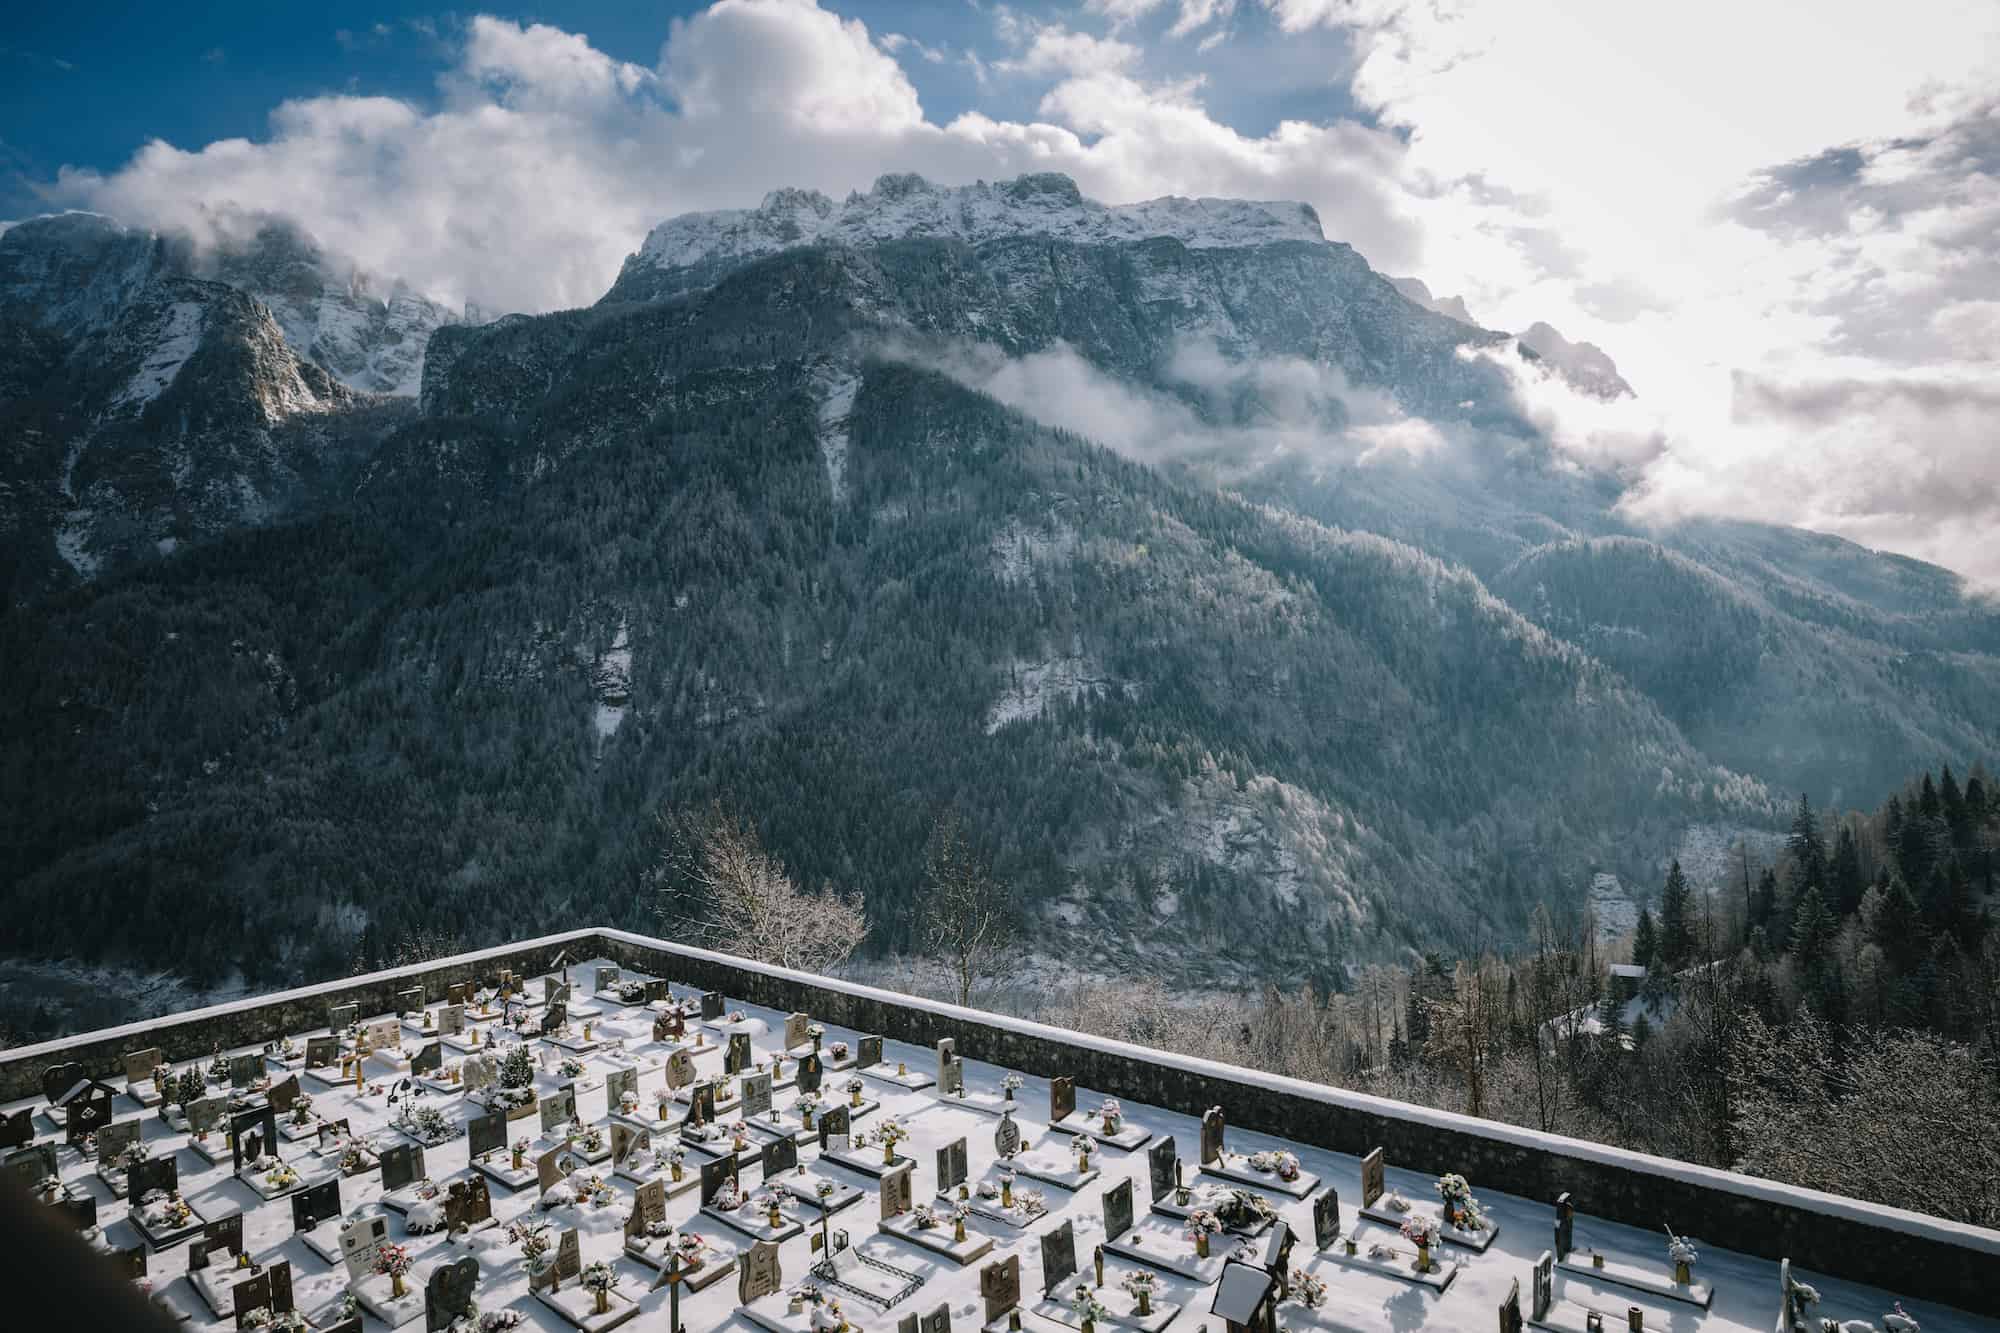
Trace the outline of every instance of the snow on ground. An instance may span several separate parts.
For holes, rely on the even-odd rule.
[[[991,736],[1007,724],[1039,718],[1053,702],[1101,697],[1114,690],[1132,692],[1135,688],[1106,674],[1101,664],[1087,655],[1073,655],[1035,663],[1016,661],[1009,668],[1009,684],[989,707],[985,732]]]
[[[142,360],[139,368],[111,402],[113,410],[128,407],[143,408],[170,385],[199,346],[205,322],[205,309],[199,302],[172,302],[150,349]]]
[[[1013,586],[1028,580],[1036,568],[1056,564],[1073,556],[1078,544],[1078,534],[1066,524],[1030,528],[1016,518],[1010,520],[991,540],[994,573],[1001,582]]]
[[[1443,1294],[1383,1275],[1339,1268],[1314,1254],[1310,1204],[1273,1198],[1299,1240],[1293,1263],[1326,1279],[1331,1301],[1314,1314],[1289,1305],[1281,1313],[1287,1327],[1347,1333],[1460,1333],[1493,1327],[1494,1311],[1517,1281],[1526,1295],[1534,1258],[1547,1246],[1554,1213],[1548,1202],[1484,1190],[1471,1182],[1499,1231],[1486,1253],[1443,1252],[1464,1267]],[[1131,1179],[1142,1211],[1149,1197],[1144,1154],[1104,1148],[1097,1155],[1102,1177],[1076,1191],[1048,1187],[1046,1217],[1021,1231],[973,1217],[967,1230],[994,1242],[986,1258],[964,1267],[877,1231],[878,1200],[869,1196],[831,1219],[860,1252],[918,1275],[923,1286],[886,1313],[852,1296],[842,1304],[867,1333],[893,1328],[902,1313],[950,1308],[955,1326],[978,1327],[982,1265],[1018,1255],[1027,1304],[1040,1293],[1041,1238],[1067,1224],[1073,1227],[1079,1274],[1089,1275],[1094,1247],[1103,1240],[1103,1191]],[[1777,1263],[1703,1245],[1700,1217],[1674,1217],[1670,1223],[1700,1245],[1699,1277],[1717,1288],[1713,1308],[1705,1315],[1563,1273],[1556,1278],[1557,1300],[1622,1314],[1633,1303],[1648,1309],[1647,1326],[1703,1333],[1765,1333],[1776,1319]],[[231,1180],[229,1165],[206,1166],[164,1122],[121,1101],[118,1117],[135,1119],[154,1154],[175,1153],[185,1198],[244,1214],[244,1246],[251,1254],[290,1259],[297,1305],[311,1315],[327,1310],[346,1283],[340,1269],[315,1256],[294,1235],[287,1201],[260,1202]],[[519,1310],[523,1329],[557,1333],[568,1326],[528,1293],[518,1253],[503,1237],[508,1222],[540,1215],[536,1188],[517,1192],[494,1188],[491,1203],[500,1228],[455,1244],[442,1235],[412,1236],[391,1216],[390,1239],[410,1247],[419,1277],[432,1265],[470,1252],[482,1258],[477,1299],[483,1310]],[[963,1137],[975,1179],[993,1163],[995,1120],[952,1100],[867,1079],[882,1108],[856,1127],[895,1117],[912,1133],[899,1152],[915,1160],[918,1189],[929,1184],[935,1150]],[[620,1292],[641,1306],[633,1329],[664,1327],[670,1293],[650,1289],[652,1273],[620,1258],[619,1223],[631,1201],[632,1184],[611,1176],[614,1201],[604,1208],[565,1208],[559,1224],[576,1227],[584,1261],[614,1260]],[[602,1124],[610,1110],[600,1083],[613,1055],[636,1061],[645,1113],[665,1077],[647,1010],[613,1008],[595,1020],[593,1036],[624,1048],[590,1054],[576,1096],[583,1121]],[[1341,1153],[1231,1128],[1225,1142],[1232,1154],[1287,1148],[1342,1196],[1342,1223],[1370,1243],[1399,1244],[1394,1232],[1354,1218],[1362,1142]],[[311,1086],[313,1110],[387,1146],[396,1141],[384,1095],[401,1066],[374,1056],[369,1089]],[[1574,1220],[1577,1243],[1664,1271],[1663,1239],[1658,1229],[1605,1222],[1582,1211]],[[162,1300],[194,1316],[190,1330],[226,1330],[189,1284],[185,1255],[175,1246],[149,1257]],[[728,1277],[680,1301],[690,1331],[753,1328],[737,1310],[736,1281]],[[1821,1314],[1878,1319],[1894,1297],[1823,1274],[1802,1273],[1824,1296]],[[1194,1118],[1126,1100],[1126,1122],[1173,1139],[1192,1179],[1200,1134]],[[1162,1273],[1158,1300],[1183,1306],[1174,1327],[1214,1326],[1212,1286]],[[90,1164],[67,1150],[60,1159],[63,1178],[99,1197],[99,1218],[112,1244],[131,1244],[125,1204],[86,1183]],[[1906,1299],[1927,1333],[2000,1333],[2000,1321]],[[818,1226],[809,1209],[800,1209],[805,1230],[780,1244],[781,1292],[806,1279]],[[1030,1075],[1017,1093],[1019,1127],[1030,1146],[1047,1137],[1048,1082]],[[750,1239],[711,1219],[696,1220],[697,1197],[685,1193],[667,1204],[668,1218],[740,1250]],[[376,1212],[381,1195],[380,1174],[362,1174],[340,1184],[343,1210]],[[444,1182],[467,1170],[464,1138],[426,1150],[427,1173]],[[1385,1184],[1415,1201],[1434,1197],[1432,1176],[1390,1161]],[[893,1041],[885,1043],[884,1062],[929,1074],[936,1062],[933,1050]],[[818,1146],[808,1140],[799,1153],[807,1167],[835,1175],[868,1196],[879,1193],[875,1179],[817,1160]],[[962,1074],[969,1093],[994,1092],[1003,1069],[966,1057]],[[1118,1283],[1129,1262],[1108,1255],[1103,1299],[1117,1311],[1130,1306]],[[1450,1130],[1462,1123],[1448,1114],[1384,1105],[1383,1112]],[[1216,1068],[1244,1085],[1304,1088],[1254,1071]],[[731,998],[767,1033],[781,1029],[784,1016]],[[581,999],[591,992],[595,959],[567,971]],[[1632,1156],[1556,1140],[1561,1150],[1632,1164]],[[712,1040],[695,1061],[702,1077],[719,1075],[720,1049]],[[1491,1132],[1531,1150],[1541,1136],[1494,1125]],[[1729,1183],[1744,1193],[1787,1194],[1781,1186],[1738,1179]],[[433,1099],[455,1121],[470,1110],[461,1097]],[[553,1092],[562,1078],[553,1067],[537,1075],[538,1091]],[[1103,1094],[1079,1086],[1075,1104],[1087,1114]],[[319,1163],[303,1147],[280,1147],[306,1170]],[[754,1058],[769,1058],[770,1038],[752,1035]],[[854,1043],[860,1034],[832,1027],[825,1040]],[[1332,1090],[1308,1090],[1342,1102],[1374,1102]],[[1866,1210],[1889,1226],[1907,1215]],[[1073,1035],[1080,1045],[1105,1049],[1116,1044]],[[515,1131],[533,1139],[538,1123],[530,1118]],[[762,1182],[754,1165],[743,1176],[753,1188]],[[1191,1070],[1211,1068],[1202,1061],[1175,1060]],[[1028,1315],[1028,1328],[1056,1328]]]
[[[93,517],[93,512],[85,508],[68,511],[64,524],[56,533],[55,541],[59,556],[81,577],[87,579],[94,577],[100,562],[87,548]]]
[[[1616,875],[1600,871],[1593,876],[1587,897],[1596,923],[1598,940],[1603,941],[1612,940],[1636,927],[1639,909]]]
[[[1739,843],[1748,842],[1750,878],[1754,881],[1763,867],[1773,864],[1785,843],[1785,836],[1778,832],[1718,824],[1694,824],[1685,829],[1675,854],[1690,885],[1698,889],[1712,891],[1732,887],[1740,893],[1743,865]]]
[[[617,732],[629,709],[632,652],[630,647],[628,619],[622,617],[612,643],[597,665],[593,681],[599,697],[594,714],[594,728],[601,743]]]

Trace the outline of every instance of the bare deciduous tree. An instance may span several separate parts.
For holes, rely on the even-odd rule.
[[[1496,960],[1484,958],[1476,964],[1458,963],[1454,971],[1450,996],[1427,1002],[1431,1028],[1425,1054],[1454,1069],[1463,1081],[1467,1095],[1467,1113],[1475,1117],[1485,1114],[1487,1064],[1497,1049],[1505,1020],[1504,975]]]
[[[1012,890],[994,878],[988,863],[968,841],[955,811],[946,810],[935,819],[926,848],[926,895],[921,909],[920,936],[924,950],[942,960],[955,982],[958,1004],[969,1004],[974,980],[1001,974],[1018,929]]]
[[[656,915],[673,930],[690,927],[702,946],[758,961],[811,972],[824,972],[847,959],[866,937],[865,901],[858,893],[851,901],[826,888],[816,895],[797,888],[782,861],[763,848],[755,826],[714,802],[701,809],[663,814],[666,847],[655,869]]]

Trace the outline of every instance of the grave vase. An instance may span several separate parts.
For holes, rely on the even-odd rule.
[[[895,1141],[885,1140],[883,1144],[883,1164],[893,1165],[895,1158]]]
[[[1198,1258],[1208,1258],[1210,1251],[1210,1239],[1206,1233],[1197,1233],[1195,1240],[1195,1250]]]
[[[1137,1293],[1137,1304],[1136,1313],[1143,1318],[1152,1314],[1151,1307],[1150,1291],[1142,1287]]]
[[[1011,1208],[1013,1204],[1011,1180],[1004,1180],[1001,1185],[1001,1203],[1003,1207]]]
[[[1690,1285],[1692,1281],[1691,1267],[1687,1262],[1675,1262],[1674,1279],[1678,1285]]]
[[[965,1224],[963,1218],[955,1218],[954,1243],[964,1243],[967,1238]]]
[[[1416,1266],[1418,1272],[1429,1273],[1432,1269],[1430,1245],[1419,1243],[1417,1247],[1417,1259]]]
[[[1095,1333],[1096,1326],[1094,1319],[1086,1315],[1082,1320],[1080,1333]]]
[[[862,1090],[858,1088],[851,1091],[851,1106],[858,1108],[862,1103]]]
[[[673,1182],[678,1183],[683,1179],[683,1164],[676,1162],[670,1165],[671,1178]]]
[[[393,1299],[401,1299],[407,1295],[403,1273],[391,1273],[391,1294]]]
[[[608,1295],[608,1290],[598,1288],[594,1293],[594,1313],[601,1315],[609,1312]]]
[[[810,1130],[814,1127],[813,1117],[814,1113],[812,1108],[808,1106],[802,1109],[803,1128]]]

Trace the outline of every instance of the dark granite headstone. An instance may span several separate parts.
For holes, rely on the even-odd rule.
[[[1064,1221],[1060,1226],[1044,1234],[1040,1241],[1045,1295],[1054,1295],[1060,1284],[1077,1273],[1073,1222]]]
[[[248,1088],[257,1081],[262,1072],[263,1064],[261,1055],[252,1053],[232,1056],[229,1061],[229,1079],[232,1089],[239,1090]]]
[[[684,1118],[684,1123],[693,1125],[714,1123],[716,1116],[716,1084],[712,1081],[706,1081],[696,1085],[690,1092],[688,1110]]]
[[[1172,1135],[1165,1135],[1147,1152],[1151,1201],[1156,1202],[1172,1193],[1176,1187],[1179,1162],[1176,1143]]]
[[[395,1144],[379,1154],[383,1193],[388,1193],[413,1183],[424,1176],[424,1154],[420,1144]]]
[[[475,1173],[469,1177],[452,1182],[448,1188],[445,1204],[447,1230],[455,1234],[461,1227],[470,1228],[492,1218],[490,1188],[485,1177]]]
[[[864,1035],[858,1039],[856,1047],[856,1068],[869,1068],[881,1062],[883,1049],[883,1038],[879,1035]]]
[[[788,1134],[766,1144],[763,1150],[763,1171],[765,1180],[770,1181],[785,1172],[795,1169],[798,1163],[798,1143]]]
[[[402,1015],[418,1015],[425,1007],[424,989],[420,986],[401,989],[397,991],[397,1012]]]
[[[478,1260],[467,1255],[455,1262],[441,1263],[433,1269],[425,1286],[425,1333],[442,1333],[460,1318],[477,1313],[474,1298],[480,1275]]]
[[[268,1104],[232,1116],[230,1120],[232,1135],[232,1169],[239,1172],[265,1154],[275,1155],[278,1138],[275,1113]]]
[[[547,1037],[557,1033],[567,1024],[567,1002],[558,1001],[548,1005],[542,1017],[539,1027],[539,1035]]]
[[[822,1058],[816,1053],[808,1053],[798,1059],[796,1071],[796,1086],[801,1093],[809,1093],[818,1092],[822,1086],[824,1069]]]
[[[938,1180],[938,1191],[942,1193],[953,1189],[966,1182],[969,1171],[969,1157],[966,1137],[961,1136],[947,1145],[936,1150],[936,1168]]]
[[[723,1157],[711,1160],[702,1164],[700,1174],[700,1203],[705,1207],[711,1204],[725,1182],[737,1179],[739,1166],[736,1155],[731,1153]]]
[[[53,1105],[79,1083],[87,1079],[81,1063],[67,1062],[51,1066],[43,1072],[42,1087],[44,1100]]]
[[[1520,1288],[1518,1277],[1510,1280],[1510,1287],[1507,1297],[1499,1306],[1498,1315],[1499,1333],[1524,1333],[1524,1319],[1520,1302]]]
[[[81,1193],[61,1198],[57,1204],[63,1217],[78,1231],[88,1230],[96,1225],[98,1202],[94,1194]]]
[[[308,1038],[306,1045],[305,1066],[310,1069],[329,1068],[338,1062],[340,1055],[339,1038],[332,1036]]]
[[[343,1033],[358,1021],[359,1013],[359,1005],[355,1003],[329,1006],[328,1013],[329,1032],[337,1036]]]
[[[1050,1081],[1050,1123],[1059,1123],[1075,1111],[1075,1083],[1073,1077],[1059,1076]]]
[[[176,1192],[178,1183],[177,1161],[172,1154],[145,1159],[133,1165],[128,1175],[128,1197],[137,1200],[156,1190],[169,1194]]]
[[[15,1112],[0,1116],[0,1150],[13,1149],[33,1140],[32,1108],[24,1108]]]
[[[147,1247],[143,1242],[128,1248],[110,1251],[109,1256],[119,1275],[136,1280],[147,1275]]]
[[[111,1123],[113,1115],[113,1098],[109,1089],[76,1098],[67,1103],[64,1126],[66,1143],[77,1145],[88,1135],[97,1133]]]
[[[1020,1259],[1018,1254],[1010,1254],[1004,1260],[988,1264],[981,1269],[980,1288],[984,1306],[985,1320],[988,1324],[996,1322],[1018,1306],[1020,1301]]]
[[[752,1058],[751,1043],[748,1033],[729,1033],[723,1067],[725,1075],[737,1075],[750,1067]]]
[[[292,1195],[290,1199],[294,1233],[309,1231],[326,1222],[341,1216],[340,1177],[336,1175],[322,1182],[308,1187]]]
[[[297,1075],[293,1074],[271,1086],[266,1095],[266,1099],[274,1111],[280,1115],[288,1113],[303,1094]]]
[[[1330,1187],[1313,1201],[1314,1236],[1316,1249],[1323,1250],[1330,1248],[1339,1237],[1341,1228],[1339,1200],[1336,1189]]]
[[[505,1112],[496,1111],[471,1117],[466,1122],[469,1160],[475,1160],[483,1154],[505,1149],[507,1141]]]
[[[920,1333],[951,1333],[950,1311],[948,1305],[940,1304],[930,1312],[922,1316],[920,1322]]]
[[[720,992],[708,991],[701,994],[700,1001],[700,1016],[703,1021],[709,1021],[721,1018],[725,1010],[725,998]]]
[[[833,1141],[845,1144],[851,1132],[851,1124],[849,1108],[845,1106],[835,1106],[823,1111],[818,1120],[818,1127],[821,1151],[826,1152]]]
[[[1133,1180],[1126,1178],[1104,1192],[1102,1198],[1104,1218],[1104,1234],[1107,1241],[1115,1240],[1134,1228],[1134,1193]]]

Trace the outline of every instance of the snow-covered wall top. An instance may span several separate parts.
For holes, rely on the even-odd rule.
[[[1068,175],[1048,173],[958,187],[938,186],[914,174],[885,175],[866,193],[855,192],[839,205],[821,192],[793,189],[773,191],[758,208],[686,214],[662,223],[654,229],[629,264],[676,269],[714,260],[745,260],[795,247],[826,243],[865,245],[903,238],[942,238],[972,243],[1039,234],[1081,244],[1105,244],[1165,237],[1194,248],[1239,248],[1284,241],[1324,242],[1325,238],[1316,212],[1306,203],[1170,197],[1112,207],[1085,198]]]

